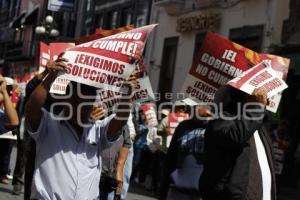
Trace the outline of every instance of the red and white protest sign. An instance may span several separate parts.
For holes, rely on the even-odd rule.
[[[268,62],[271,67],[275,70],[280,78],[286,81],[289,67],[290,61],[289,59],[274,55],[268,54],[262,54],[260,55],[264,61]],[[280,101],[282,96],[282,92],[278,94],[269,98],[269,104],[267,107],[268,110],[272,112],[276,113],[279,106]]]
[[[131,25],[126,25],[128,26],[121,27],[111,30],[107,30],[100,28],[96,29],[94,34],[86,36],[81,37],[75,40],[75,44],[77,45],[88,42],[105,37],[115,34],[130,30],[131,30],[135,28]]]
[[[141,57],[147,37],[156,25],[149,25],[143,27],[120,33],[96,40],[78,45],[72,48],[68,49],[64,55],[69,61],[67,64],[68,70],[60,76],[69,80],[92,86],[107,90],[117,91],[118,92],[123,82],[129,78],[135,68],[135,63],[132,62],[132,59]]]
[[[135,102],[143,102],[151,100],[154,100],[155,97],[152,88],[149,77],[147,76],[143,76],[145,77],[137,77],[137,84],[138,84],[133,93],[132,100]],[[110,110],[119,100],[121,94],[118,92],[113,91],[109,90],[99,89],[97,92],[97,101],[101,103],[106,109]]]
[[[239,75],[245,70],[247,70],[252,64],[245,57],[244,52],[236,49],[234,43],[214,33],[209,32],[206,36],[204,40],[203,44],[194,60],[191,68],[182,88],[182,92],[186,94],[190,98],[198,102],[209,102],[213,100],[213,97],[219,87],[226,84],[230,80]],[[252,51],[253,55],[256,53]]]
[[[40,42],[40,52],[39,67],[39,73],[42,73],[45,69],[47,63],[50,59],[50,49],[48,45],[42,42]]]
[[[39,73],[43,72],[45,69],[47,63],[50,59],[52,61],[57,59],[58,55],[59,55],[67,49],[71,47],[75,47],[73,43],[62,43],[64,42],[51,43],[48,45],[42,42],[40,44],[40,62]],[[61,94],[65,94],[66,88],[69,82],[69,80],[65,78],[58,77],[53,83],[51,86],[50,91],[50,93]]]
[[[141,109],[142,109],[145,115],[146,121],[149,126],[156,127],[158,124],[157,116],[155,107],[156,108],[155,104],[151,103],[146,103],[141,105]]]
[[[205,38],[203,44],[194,60],[191,68],[182,88],[181,92],[186,94],[186,96],[196,102],[210,102],[212,101],[217,90],[223,85],[227,84],[227,82],[238,76],[250,68],[260,63],[265,60],[269,61],[272,67],[278,72],[282,72],[284,77],[286,77],[288,69],[289,63],[288,59],[277,56],[265,54],[260,54],[222,37],[214,33],[208,32]],[[272,102],[272,107],[268,109],[276,113],[280,100],[280,96],[276,95],[270,98]]]
[[[180,113],[170,112],[168,115],[168,129],[169,135],[167,137],[166,146],[169,147],[174,133],[176,128],[179,124],[181,122],[188,119],[189,117],[190,116],[186,113]]]
[[[229,85],[236,88],[249,94],[253,93],[254,89],[258,88],[262,88],[267,93],[267,97],[269,98],[281,92],[288,87],[275,70],[268,66],[263,62],[259,64],[242,73],[241,75],[228,82]]]
[[[189,117],[190,116],[186,113],[178,113],[170,112],[168,115],[168,127],[170,131],[168,132],[172,135],[174,134],[175,130],[179,123],[183,121],[188,119]]]

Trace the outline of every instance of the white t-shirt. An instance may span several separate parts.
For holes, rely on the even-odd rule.
[[[263,196],[262,200],[271,200],[271,196],[272,180],[271,173],[265,148],[263,144],[259,135],[258,131],[257,130],[254,134],[254,137],[256,145],[258,159],[261,171],[262,176],[263,190]]]

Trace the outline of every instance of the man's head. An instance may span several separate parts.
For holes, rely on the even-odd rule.
[[[178,99],[175,103],[175,112],[178,113],[182,113],[186,112],[186,104],[183,102],[179,100]]]
[[[70,104],[70,108],[72,109],[67,111],[71,113],[72,117],[72,121],[77,120],[77,122],[79,122],[78,120],[81,120],[81,122],[86,123],[92,111],[93,105],[95,101],[97,88],[90,86],[73,82],[71,81],[68,85],[66,91],[66,95],[67,97],[66,102]],[[77,119],[77,116],[80,116],[80,119]]]

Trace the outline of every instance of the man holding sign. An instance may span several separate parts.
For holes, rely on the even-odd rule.
[[[132,89],[128,81],[124,84],[128,89],[128,94],[123,95],[117,108],[117,112],[100,121],[100,120],[93,122],[89,120],[96,95],[96,88],[72,82],[68,85],[63,109],[59,116],[47,111],[43,107],[49,95],[49,91],[52,84],[57,77],[59,73],[69,70],[66,64],[67,60],[60,57],[55,63],[55,65],[47,76],[31,95],[26,105],[26,121],[30,135],[35,139],[37,147],[36,158],[35,163],[36,167],[34,175],[31,198],[34,199],[61,199],[68,200],[97,199],[99,195],[98,185],[100,180],[101,168],[101,164],[98,151],[100,143],[112,141],[119,137],[118,131],[126,124],[130,109],[131,101],[128,95],[131,93]]]
[[[276,193],[275,178],[271,144],[269,136],[264,127],[264,120],[266,106],[268,102],[266,89],[261,88],[257,88],[249,95],[230,86],[226,85],[219,89],[215,96],[216,108],[219,116],[208,124],[205,136],[205,149],[206,159],[202,176],[200,180],[200,185],[203,195],[203,200],[226,200],[230,199],[243,200],[272,200],[276,199]]]

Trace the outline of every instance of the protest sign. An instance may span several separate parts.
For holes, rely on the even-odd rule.
[[[141,109],[142,109],[146,119],[147,124],[152,127],[156,127],[158,124],[157,116],[155,107],[156,108],[155,104],[151,103],[146,103],[141,105]]]
[[[101,29],[101,28],[95,30],[95,33],[91,35],[81,37],[75,40],[75,44],[77,45],[88,42],[105,37],[115,34],[130,30],[134,29],[135,28],[131,25],[127,25],[129,26],[120,27],[116,29],[110,30]]]
[[[269,98],[279,93],[288,87],[284,81],[278,75],[275,70],[270,67],[271,66],[266,66],[266,62],[262,62],[255,66],[244,72],[239,76],[235,78],[228,82],[229,85],[236,88],[249,94],[253,93],[254,89],[258,88],[262,88],[267,94],[268,99]]]
[[[50,49],[48,45],[42,42],[40,42],[40,52],[39,67],[39,73],[42,73],[45,69],[47,63],[50,59]]]
[[[248,69],[261,62],[267,60],[276,71],[283,73],[283,81],[287,74],[289,63],[288,59],[273,55],[265,54],[260,54],[238,44],[224,38],[214,33],[208,32],[205,38],[203,44],[194,60],[191,68],[182,88],[181,92],[186,94],[187,97],[193,100],[193,102],[211,102],[218,88],[225,84],[230,80],[238,76]],[[271,104],[266,108],[276,113],[281,97],[280,94],[270,97]]]
[[[288,70],[289,68],[290,60],[286,58],[274,55],[268,54],[261,54],[262,59],[267,62],[271,65],[273,69],[277,72],[279,77],[284,80],[286,81],[287,77]],[[272,112],[276,113],[277,109],[278,109],[279,105],[282,95],[281,93],[269,98],[269,104],[267,107],[268,110]]]
[[[147,37],[156,25],[149,25],[143,27],[124,32],[78,45],[72,48],[68,49],[64,55],[69,61],[67,64],[68,68],[67,72],[59,76],[74,81],[106,90],[110,90],[118,92],[121,87],[123,82],[129,78],[135,68],[135,63],[132,62],[133,58],[141,58]]]
[[[134,73],[137,79],[137,88],[135,88],[133,93],[132,100],[135,102],[143,102],[151,100],[154,100],[155,98],[150,81],[149,77],[146,72],[145,70],[143,73]],[[109,90],[99,89],[97,93],[97,101],[101,103],[105,108],[109,110],[119,101],[121,93]]]
[[[182,92],[188,95],[188,97],[195,100],[199,102],[209,102],[213,100],[213,96],[216,92],[219,87],[226,84],[230,80],[239,75],[253,65],[253,63],[245,58],[244,51],[240,51],[236,49],[234,43],[214,33],[209,32],[206,36],[204,40],[203,44],[194,60],[193,64],[182,88]],[[258,54],[250,50],[253,56],[259,56]]]
[[[40,44],[40,60],[39,73],[43,72],[45,69],[47,63],[50,59],[52,61],[57,59],[58,55],[65,51],[67,49],[74,46],[74,44],[72,43],[62,43],[64,42],[51,43],[48,45],[42,42]],[[50,91],[50,93],[61,94],[65,94],[66,88],[69,82],[69,80],[65,78],[58,77],[53,83],[51,86]]]
[[[169,133],[168,134],[166,144],[168,148],[170,145],[171,140],[176,128],[179,124],[181,122],[188,119],[189,117],[190,116],[186,113],[180,113],[170,112],[168,115],[168,129]]]

